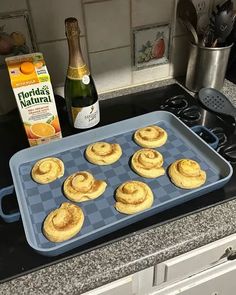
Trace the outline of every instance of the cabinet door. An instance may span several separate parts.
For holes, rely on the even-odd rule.
[[[227,258],[225,253],[226,249],[230,247],[236,250],[236,234],[227,237],[209,244],[176,257],[169,260],[156,265],[154,271],[154,285],[158,287],[164,286],[171,283],[176,282],[213,267],[227,262]]]
[[[82,294],[83,295],[133,295],[132,288],[132,276],[129,276],[113,282],[111,283],[98,288],[87,292]]]
[[[236,269],[235,267],[232,269],[228,270],[224,270],[217,272],[216,273],[206,277],[190,285],[185,288],[183,288],[183,292],[176,294],[187,295],[197,295],[201,294],[208,295],[231,295],[235,294],[236,290],[236,280],[235,282],[236,274]]]
[[[168,286],[150,294],[155,295],[214,295],[232,295],[236,294],[236,262],[231,261],[224,264],[216,266],[209,270],[206,270],[192,277],[181,281]]]

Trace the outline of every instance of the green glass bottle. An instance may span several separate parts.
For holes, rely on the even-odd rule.
[[[65,97],[67,109],[69,117],[69,121],[74,128],[83,129],[89,128],[94,126],[99,123],[100,119],[100,115],[98,97],[95,85],[93,80],[89,72],[89,70],[82,57],[79,39],[80,32],[77,19],[72,17],[65,20],[65,29],[68,43],[69,53],[69,64],[65,84]]]

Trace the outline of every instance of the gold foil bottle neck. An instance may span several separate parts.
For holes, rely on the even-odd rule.
[[[78,24],[78,20],[76,18],[72,17],[68,18],[66,18],[65,21],[65,33],[68,39],[69,38],[76,36],[79,36],[80,32],[80,30]]]

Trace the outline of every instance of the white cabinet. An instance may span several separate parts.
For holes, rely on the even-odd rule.
[[[133,276],[129,276],[127,277],[126,277],[108,284],[98,288],[85,293],[82,294],[84,295],[132,295],[134,294],[132,290],[133,289],[132,282]]]
[[[232,235],[199,248],[159,264],[154,267],[154,282],[153,287],[149,290],[149,294],[156,295],[232,295],[236,294],[236,260],[227,261],[227,249],[236,249],[236,234]]]
[[[156,291],[149,293],[151,295],[213,295],[232,295],[236,294],[236,262],[230,261],[207,270],[188,278],[166,286]]]
[[[164,262],[156,265],[154,271],[154,285],[159,286],[168,283],[175,282],[203,271],[204,270],[214,267],[217,265],[227,262],[226,248],[227,249],[231,248],[236,250],[236,234],[227,237],[206,245],[197,249],[178,256],[174,258]]]
[[[214,242],[161,263],[149,268],[96,289],[83,294],[84,295],[170,295],[232,295],[236,294],[236,259],[231,261],[227,260],[227,249],[236,249],[236,234]]]

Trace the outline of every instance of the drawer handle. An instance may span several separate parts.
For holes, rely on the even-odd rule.
[[[232,260],[236,259],[236,250],[233,250],[232,247],[228,247],[225,251],[226,256],[228,260]]]

